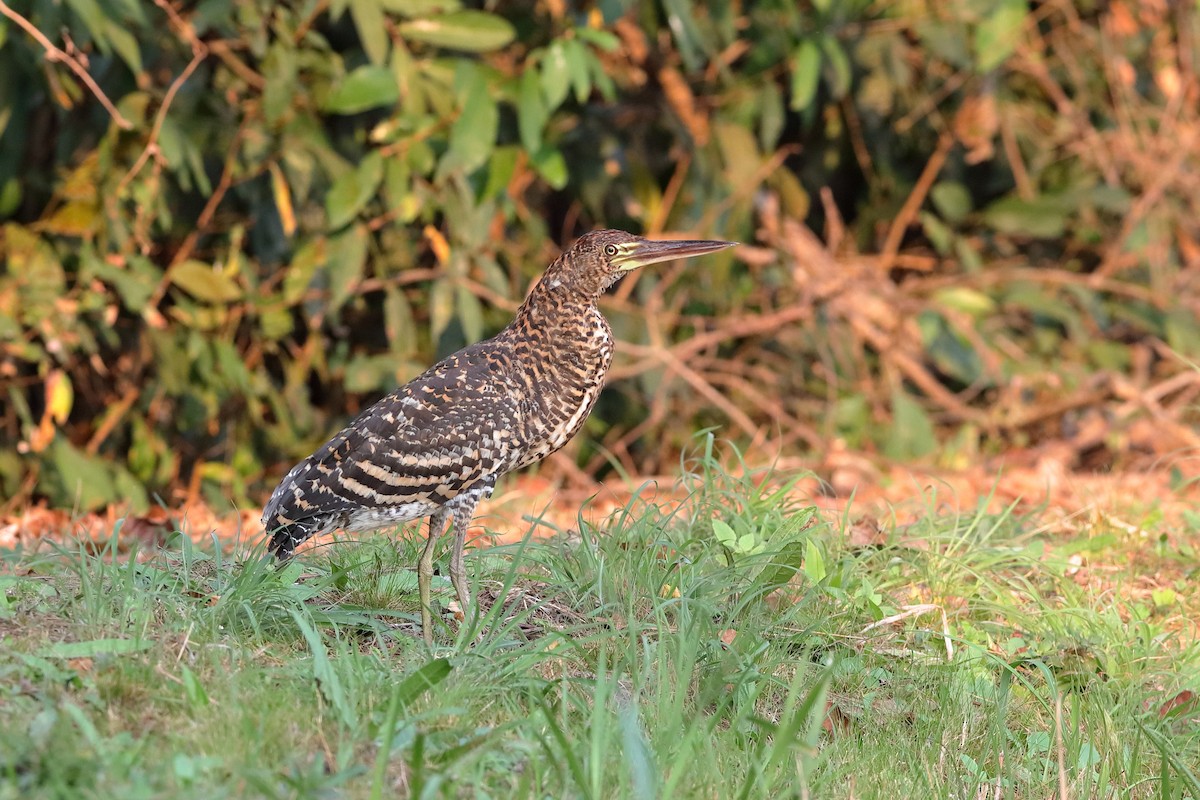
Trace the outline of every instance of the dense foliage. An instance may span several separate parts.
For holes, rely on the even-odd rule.
[[[699,424],[722,424],[736,437],[761,429],[795,451],[837,438],[898,457],[924,456],[940,435],[961,454],[1062,434],[1106,463],[1133,446],[1154,454],[1198,443],[1188,424],[1200,385],[1182,359],[1200,356],[1200,34],[1195,4],[1159,2],[896,1],[574,3],[540,0],[467,8],[457,0],[205,0],[185,6],[124,0],[24,0],[0,5],[0,494],[84,506],[186,489],[250,503],[268,481],[358,409],[446,352],[498,330],[556,248],[591,226],[723,236],[753,245],[700,266],[667,268],[619,288],[608,307],[624,346],[613,384],[564,468],[659,470]]]

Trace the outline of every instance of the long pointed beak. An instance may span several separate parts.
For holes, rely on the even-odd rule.
[[[643,240],[635,243],[628,252],[622,254],[615,259],[615,265],[624,271],[634,270],[648,265],[665,261],[698,256],[715,252],[739,244],[734,242],[711,240]]]

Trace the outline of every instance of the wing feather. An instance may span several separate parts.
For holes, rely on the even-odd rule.
[[[520,407],[507,377],[507,353],[490,342],[483,342],[451,356],[374,404],[288,473],[272,495],[262,514],[265,527],[273,534],[272,549],[284,555],[309,536],[338,528],[368,529],[426,515],[483,479],[496,476],[514,462]]]

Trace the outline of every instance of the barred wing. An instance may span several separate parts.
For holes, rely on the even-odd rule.
[[[284,557],[311,535],[337,529],[368,530],[428,515],[481,480],[491,478],[514,463],[520,403],[507,380],[507,355],[491,341],[474,345],[442,361],[417,378],[377,402],[305,460],[293,468],[275,490],[264,511],[263,524],[272,535],[271,550]]]

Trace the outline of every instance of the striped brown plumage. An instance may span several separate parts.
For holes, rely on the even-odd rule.
[[[449,519],[456,533],[449,572],[464,613],[469,601],[461,565],[465,533],[479,501],[490,494],[499,476],[536,462],[564,446],[583,424],[601,392],[614,350],[612,331],[596,304],[600,295],[624,273],[649,263],[713,252],[732,243],[709,241],[651,241],[619,231],[606,230],[585,234],[549,267],[518,310],[513,321],[495,337],[464,348],[378,401],[287,474],[272,495],[262,514],[272,551],[283,559],[309,537],[334,530],[365,531],[430,516],[429,536],[419,567],[424,635],[430,639],[429,597],[433,544]]]

